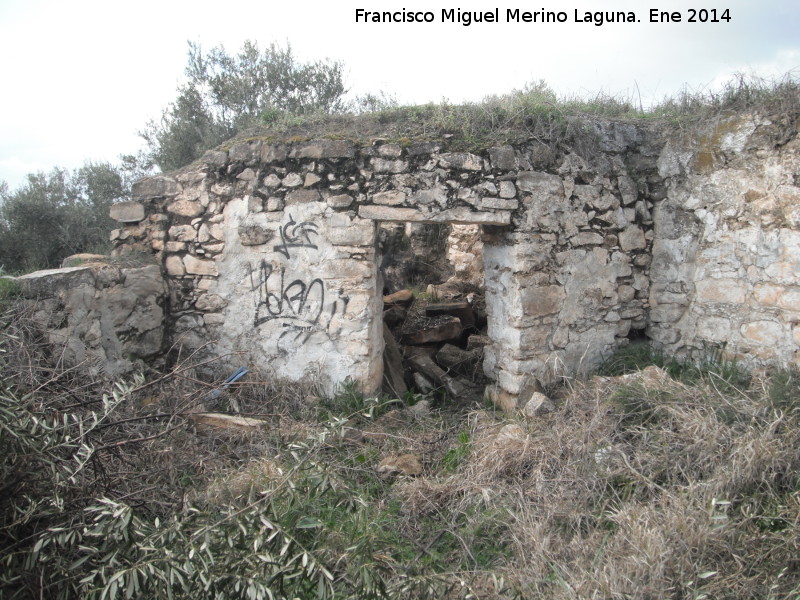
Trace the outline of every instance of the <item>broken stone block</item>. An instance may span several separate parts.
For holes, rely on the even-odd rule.
[[[513,413],[518,408],[518,399],[517,395],[511,393],[493,384],[486,387],[484,394],[485,398],[500,409],[507,413]]]
[[[493,440],[495,444],[500,444],[511,441],[524,441],[527,436],[524,429],[520,425],[513,423],[504,425],[496,435]]]
[[[179,190],[177,182],[167,177],[159,176],[153,176],[138,181],[133,184],[131,195],[135,198],[151,198],[173,196],[177,194]]]
[[[321,198],[319,191],[312,189],[301,189],[299,190],[295,190],[288,193],[285,198],[286,205],[302,204],[314,202],[319,202]]]
[[[320,177],[313,173],[307,173],[305,177],[303,185],[307,188],[312,186],[321,181]]]
[[[402,147],[398,144],[390,143],[386,143],[378,147],[378,155],[388,158],[399,158],[402,154]]]
[[[250,142],[243,142],[233,145],[228,152],[229,160],[232,162],[240,162],[248,164],[252,164],[259,160],[261,156],[261,141],[258,140]]]
[[[564,287],[557,285],[530,287],[522,300],[522,304],[523,314],[530,318],[537,318],[557,313],[563,306],[566,295]]]
[[[417,142],[410,145],[407,149],[407,154],[410,156],[416,156],[424,154],[431,154],[437,152],[441,149],[441,144],[434,142]]]
[[[520,202],[516,199],[488,198],[483,198],[479,206],[483,209],[517,210]]]
[[[492,166],[494,169],[505,170],[515,170],[518,166],[514,148],[511,146],[500,146],[489,149],[489,154]]]
[[[270,189],[275,189],[281,186],[281,179],[273,173],[265,177],[263,182],[263,186]]]
[[[169,237],[173,240],[181,242],[193,242],[196,240],[197,234],[196,230],[190,225],[178,225],[170,227],[168,233]]]
[[[453,302],[445,303],[433,304],[426,306],[426,316],[431,317],[435,317],[443,315],[450,315],[458,318],[464,327],[469,327],[475,325],[475,317],[471,305],[467,302]]]
[[[470,335],[467,341],[467,350],[473,350],[477,348],[483,348],[491,344],[491,339],[489,336],[481,335]]]
[[[424,354],[419,354],[410,358],[409,362],[414,368],[430,379],[439,386],[444,387],[450,397],[454,399],[463,399],[466,395],[468,391],[468,384],[450,376],[436,364],[433,361],[430,357]]]
[[[165,261],[165,266],[167,274],[174,277],[178,277],[182,276],[186,273],[181,257],[173,255],[174,256],[168,256]]]
[[[571,238],[570,241],[573,246],[596,245],[602,244],[604,240],[603,236],[592,232],[581,232]]]
[[[203,213],[203,207],[198,203],[183,199],[181,199],[173,202],[166,207],[167,211],[179,216],[192,217],[196,217]]]
[[[513,182],[509,181],[500,181],[500,188],[499,192],[500,198],[506,199],[510,199],[515,198],[516,194],[516,188]]]
[[[373,158],[371,162],[373,169],[378,173],[403,173],[408,171],[409,165],[407,161],[399,160],[389,160],[377,158]]]
[[[564,186],[562,178],[557,175],[540,172],[530,171],[522,171],[518,173],[516,180],[516,187],[520,190],[531,193],[536,197],[549,198],[564,198]]]
[[[328,205],[333,208],[344,208],[348,207],[352,204],[353,200],[352,196],[345,194],[342,194],[329,197],[327,201]]]
[[[283,210],[284,206],[284,199],[280,197],[274,196],[267,199],[266,204],[266,210],[272,212],[279,211]]]
[[[472,351],[467,351],[451,344],[445,344],[436,354],[436,362],[443,368],[451,372],[457,373],[468,377],[472,377],[478,368],[478,363],[482,354],[482,350]]]
[[[459,338],[462,334],[463,328],[460,320],[456,317],[445,315],[440,317],[424,319],[413,324],[411,329],[402,331],[400,340],[402,344],[411,345],[419,345],[423,344],[447,341]]]
[[[67,257],[62,261],[61,266],[63,268],[74,267],[89,263],[98,262],[104,262],[107,258],[106,256],[98,254],[83,253],[79,253]]]
[[[522,409],[522,413],[526,418],[530,419],[538,417],[553,411],[555,410],[555,406],[549,398],[543,394],[538,392],[534,392],[531,397]]]
[[[376,193],[372,197],[372,201],[376,204],[381,205],[396,206],[401,205],[405,202],[406,198],[405,192],[396,190],[389,191]]]
[[[248,212],[255,213],[262,212],[264,208],[264,202],[262,198],[258,196],[251,196],[248,200]],[[204,240],[200,240],[201,242]]]
[[[413,376],[414,383],[417,389],[423,394],[427,394],[435,391],[437,386],[427,378],[423,375],[421,373],[415,372]]]
[[[206,294],[197,299],[195,305],[197,309],[206,312],[216,312],[221,310],[229,303],[220,296],[215,294]]]
[[[626,252],[633,250],[646,248],[646,242],[644,232],[638,227],[632,225],[623,230],[619,235],[619,243],[622,250]]]
[[[383,321],[387,327],[393,327],[404,322],[407,317],[407,309],[399,304],[394,306],[390,306],[383,314]]]
[[[67,290],[85,286],[94,286],[95,278],[93,269],[87,265],[69,268],[44,270],[26,274],[16,278],[17,282],[26,298],[47,297],[54,297],[57,290]]]

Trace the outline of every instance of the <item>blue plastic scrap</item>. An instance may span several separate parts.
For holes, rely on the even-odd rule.
[[[206,400],[210,400],[219,397],[229,386],[237,381],[250,371],[244,367],[239,367],[232,375],[231,374],[219,388],[214,390],[206,397]]]

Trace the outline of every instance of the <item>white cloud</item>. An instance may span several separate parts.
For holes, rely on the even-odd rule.
[[[0,51],[5,91],[0,97],[0,178],[18,183],[23,165],[78,167],[87,159],[110,160],[139,146],[135,132],[172,100],[185,63],[187,39],[200,42],[207,48],[223,43],[233,51],[247,38],[263,44],[289,41],[298,55],[307,58],[329,57],[345,62],[354,91],[385,89],[405,102],[478,100],[491,93],[504,93],[543,78],[560,93],[620,93],[632,97],[641,93],[645,103],[675,92],[685,84],[694,89],[712,85],[737,69],[775,76],[800,65],[800,42],[797,38],[799,6],[777,0],[754,3],[744,0],[730,0],[731,23],[648,24],[648,11],[635,1],[618,0],[610,10],[635,10],[643,22],[629,24],[482,24],[356,24],[355,8],[432,10],[439,16],[441,9],[487,10],[487,4],[475,0],[422,2],[416,1],[266,2],[224,9],[210,0],[147,0],[124,4],[95,0],[34,0],[0,5]],[[573,11],[597,10],[597,2],[575,0],[557,7],[573,16]],[[681,0],[671,2],[671,11],[685,11],[696,4]],[[542,7],[511,3],[499,7],[535,11]]]

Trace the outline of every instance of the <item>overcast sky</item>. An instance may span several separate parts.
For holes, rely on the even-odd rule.
[[[261,44],[290,42],[296,54],[304,59],[329,58],[345,62],[350,88],[355,92],[386,90],[404,103],[475,100],[524,86],[526,82],[544,79],[560,94],[593,94],[603,92],[643,98],[645,103],[688,87],[694,90],[708,89],[738,71],[772,77],[790,72],[800,77],[800,2],[793,0],[702,2],[666,1],[652,4],[614,0],[525,3],[513,0],[497,4],[467,0],[460,2],[347,0],[232,3],[202,0],[143,0],[127,3],[96,0],[0,0],[0,56],[3,86],[0,95],[0,178],[14,188],[22,182],[26,173],[58,167],[77,168],[87,160],[116,160],[120,154],[135,152],[142,144],[135,132],[173,100],[186,63],[187,40],[201,43],[206,48],[221,44],[233,52],[248,38]],[[432,11],[434,23],[356,23],[356,9]],[[507,9],[565,11],[566,23],[508,23]],[[488,11],[499,10],[500,23],[442,23],[441,10]],[[595,24],[575,21],[587,11],[634,11],[640,22]],[[704,7],[730,11],[730,22],[687,23],[690,8]],[[682,23],[649,23],[650,8],[681,12]]]

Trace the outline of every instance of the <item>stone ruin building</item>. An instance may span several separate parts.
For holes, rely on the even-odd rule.
[[[114,376],[177,347],[215,357],[228,369],[244,365],[267,380],[316,378],[329,393],[348,380],[370,394],[382,386],[386,345],[379,231],[388,224],[447,224],[479,230],[483,253],[466,257],[481,263],[486,339],[481,365],[490,395],[504,407],[514,406],[539,385],[588,372],[620,346],[642,338],[675,358],[692,360],[716,350],[748,366],[800,366],[800,144],[796,127],[755,113],[728,116],[686,132],[636,122],[591,121],[598,147],[589,158],[568,150],[558,152],[537,140],[464,152],[449,149],[447,140],[405,140],[291,139],[278,142],[257,136],[233,141],[178,172],[147,178],[134,185],[132,201],[115,205],[111,211],[120,227],[111,234],[117,257],[147,255],[151,264],[125,267],[125,261],[86,265],[22,276],[26,297],[38,300],[38,318],[71,363],[90,363]]]

